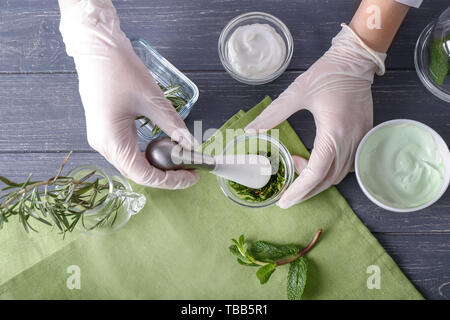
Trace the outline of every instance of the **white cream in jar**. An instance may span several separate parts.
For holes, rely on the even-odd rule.
[[[280,68],[285,60],[286,52],[286,46],[282,37],[271,25],[256,23],[238,27],[229,38],[228,43],[228,57],[229,63],[234,72],[241,76],[251,79],[261,79],[272,74]]]

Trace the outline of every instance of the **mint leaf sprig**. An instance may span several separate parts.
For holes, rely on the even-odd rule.
[[[263,241],[258,241],[249,246],[242,234],[237,240],[232,238],[233,245],[229,247],[230,252],[237,257],[237,262],[242,265],[247,266],[259,267],[256,273],[257,278],[259,279],[261,284],[267,283],[271,276],[275,271],[277,267],[288,264],[290,265],[289,271],[287,277],[287,298],[290,300],[300,300],[306,285],[308,263],[305,255],[316,243],[323,231],[320,228],[316,233],[311,241],[305,248],[301,250],[295,245],[278,245]]]

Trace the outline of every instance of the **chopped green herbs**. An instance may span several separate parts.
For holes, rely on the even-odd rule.
[[[183,91],[182,85],[174,85],[172,84],[168,86],[164,86],[159,83],[158,84],[163,92],[165,97],[169,100],[178,113],[187,103],[190,98],[188,94]],[[150,119],[144,116],[140,116],[135,119],[137,120],[141,119],[145,121],[141,126],[142,127],[152,122]],[[152,132],[152,136],[160,132],[160,128],[154,124]]]
[[[268,183],[263,187],[259,189],[255,189],[247,187],[233,181],[229,181],[230,186],[236,193],[241,198],[246,201],[257,202],[261,202],[271,198],[279,192],[282,188],[284,184],[285,180],[285,169],[283,164],[280,160],[278,170],[275,174],[272,175]],[[270,158],[270,152],[266,155]]]
[[[287,277],[287,298],[290,300],[300,300],[303,294],[306,285],[308,264],[305,254],[316,244],[322,232],[319,228],[310,243],[302,250],[295,245],[278,245],[263,241],[258,241],[249,246],[242,234],[238,239],[232,239],[233,245],[229,247],[230,252],[237,257],[237,261],[240,265],[259,267],[255,273],[261,284],[267,283],[271,276],[276,270],[280,266],[288,264],[290,265]]]
[[[430,41],[429,49],[430,59],[429,68],[430,74],[432,78],[438,85],[442,85],[444,82],[445,77],[446,77],[450,70],[450,65],[448,57],[443,50],[442,45],[442,40],[437,38]],[[449,36],[443,40],[446,41],[450,41],[450,36]]]

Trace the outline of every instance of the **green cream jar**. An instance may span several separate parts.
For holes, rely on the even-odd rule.
[[[358,182],[366,196],[373,202],[384,209],[396,212],[410,212],[420,210],[436,202],[444,193],[448,187],[450,180],[450,153],[448,147],[442,138],[431,128],[419,122],[405,119],[386,121],[377,126],[367,133],[361,142],[357,150],[355,162],[355,169]]]

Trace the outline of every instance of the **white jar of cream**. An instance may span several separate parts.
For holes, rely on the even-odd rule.
[[[254,85],[267,83],[279,77],[286,69],[292,57],[293,51],[293,39],[287,27],[277,18],[268,14],[259,12],[251,12],[239,16],[231,20],[222,31],[219,40],[219,55],[222,63],[227,72],[234,78],[241,82]]]
[[[448,188],[450,181],[450,153],[448,147],[442,138],[431,128],[419,122],[405,119],[398,119],[385,122],[377,126],[367,133],[361,142],[357,150],[355,162],[355,169],[358,182],[363,191],[370,200],[384,209],[396,212],[410,212],[420,210],[429,206],[438,200]]]

